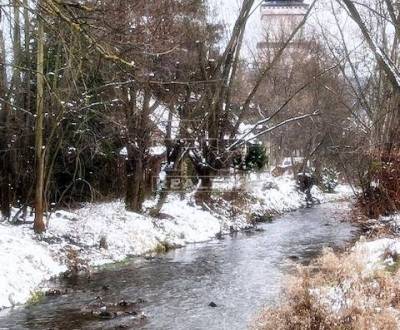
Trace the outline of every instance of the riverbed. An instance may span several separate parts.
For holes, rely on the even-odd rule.
[[[345,221],[348,210],[345,203],[323,204],[314,208],[301,210],[275,218],[271,223],[260,224],[256,230],[232,234],[206,243],[195,244],[160,255],[128,259],[125,262],[97,269],[89,278],[85,276],[75,279],[57,279],[50,285],[68,293],[59,296],[46,297],[37,304],[0,312],[0,329],[186,329],[246,329],[262,306],[270,306],[278,302],[287,277],[295,268],[297,263],[307,263],[321,253],[324,247],[343,248],[357,236],[357,229]],[[92,302],[99,296],[104,302],[113,303],[121,300],[132,301],[141,300],[140,307],[147,318],[143,319],[132,315],[111,320],[95,320],[82,317],[81,309]]]

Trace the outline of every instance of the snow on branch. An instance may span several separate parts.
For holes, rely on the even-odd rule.
[[[252,141],[263,135],[267,134],[276,129],[290,123],[320,115],[318,110],[310,114],[306,114],[294,117],[292,117],[277,124],[271,127],[269,127],[261,131],[256,134],[251,134],[254,130],[264,122],[269,121],[269,117],[261,121],[256,124],[241,138],[237,140],[229,146],[228,145],[227,151],[230,151],[241,146],[242,145]]]

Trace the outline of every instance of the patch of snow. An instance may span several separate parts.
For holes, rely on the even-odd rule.
[[[310,290],[310,293],[315,297],[320,300],[322,304],[334,313],[339,313],[342,308],[350,303],[345,297],[345,288],[336,286],[331,287],[330,285],[326,287],[316,288]]]
[[[85,207],[76,211],[73,215],[69,215],[65,216],[66,212],[58,212],[58,216],[52,218],[48,229],[45,235],[50,239],[57,239],[60,243],[51,245],[55,254],[67,245],[72,246],[75,250],[79,251],[79,256],[88,261],[89,265],[96,266],[103,264],[122,260],[129,255],[138,255],[143,254],[155,248],[162,238],[160,233],[149,219],[142,215],[135,213],[126,211],[123,202],[112,202],[114,203],[89,204]],[[107,249],[101,248],[99,242],[104,239],[107,244]],[[67,236],[68,240],[64,241]]]
[[[221,228],[220,220],[210,213],[193,204],[193,206],[189,205],[187,200],[181,200],[177,197],[173,197],[162,207],[162,212],[173,217],[173,220],[160,221],[159,224],[163,229],[165,236],[165,241],[172,245],[184,245],[188,243],[191,243],[207,241],[215,237],[216,234],[220,232]]]
[[[284,168],[290,167],[294,165],[303,163],[304,159],[304,157],[293,157],[293,159],[290,157],[285,157],[283,160],[281,165],[280,166]],[[294,164],[292,164],[292,159],[293,161]]]
[[[354,197],[355,191],[348,185],[340,184],[335,187],[335,192],[333,193],[324,193],[319,187],[315,186],[311,189],[311,193],[313,197],[317,198],[321,203],[335,202],[340,200],[352,198]]]
[[[270,212],[281,213],[296,210],[305,206],[306,206],[305,198],[305,194],[299,191],[298,191],[296,182],[291,175],[285,175],[277,177],[273,177],[269,172],[259,174],[252,174],[246,184],[246,190],[260,202],[254,205],[253,209],[255,212],[260,208]],[[314,187],[312,192],[314,196],[319,199],[326,195],[321,192],[319,188]]]
[[[384,238],[371,241],[366,241],[362,239],[353,247],[352,251],[362,263],[364,267],[365,275],[377,269],[384,267],[387,260],[383,259],[386,253],[395,253],[400,254],[400,239]]]
[[[0,276],[0,309],[24,303],[29,299],[40,283],[66,270],[66,267],[55,261],[50,252],[46,243],[37,240],[29,226],[13,226],[6,224],[0,224],[0,263],[1,267]]]
[[[150,148],[150,155],[155,156],[160,156],[166,153],[166,147],[164,146],[154,146]]]
[[[124,147],[120,150],[119,155],[122,156],[128,156],[128,152],[127,147]]]

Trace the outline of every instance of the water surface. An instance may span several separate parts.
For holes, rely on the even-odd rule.
[[[302,210],[279,217],[271,223],[259,225],[260,231],[240,233],[207,243],[190,245],[152,259],[134,258],[125,263],[102,269],[93,274],[89,281],[85,276],[74,281],[58,279],[55,285],[68,290],[68,294],[57,297],[46,298],[40,304],[1,312],[0,317],[0,329],[164,329],[184,330],[205,329],[245,329],[261,308],[265,305],[271,305],[279,301],[281,290],[285,283],[286,275],[293,271],[295,267],[294,260],[305,264],[321,252],[324,247],[343,248],[354,236],[357,230],[349,224],[342,221],[346,213],[342,204],[326,204],[316,208]],[[140,298],[145,300],[141,308],[148,317],[146,322],[138,322],[129,317],[103,321],[95,321],[82,318],[80,310],[99,295],[107,302],[117,302],[121,299],[133,301]],[[208,306],[211,301],[217,304],[216,309]]]

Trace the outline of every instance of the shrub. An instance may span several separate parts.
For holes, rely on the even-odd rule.
[[[400,210],[400,152],[396,151],[389,154],[380,154],[382,155],[373,154],[369,155],[369,165],[367,169],[362,175],[361,180],[362,193],[358,199],[358,204],[366,215],[371,218],[377,218],[382,215],[390,215]]]
[[[239,156],[233,159],[233,164],[235,168],[245,171],[253,171],[262,170],[268,163],[268,157],[266,152],[266,148],[261,144],[247,144],[247,150],[246,154],[243,159],[243,156]]]
[[[45,294],[41,291],[33,291],[35,292],[31,292],[31,294],[26,304],[29,305],[36,305],[42,302],[45,296]]]
[[[329,193],[333,193],[338,184],[338,172],[333,169],[328,168],[324,168],[322,171],[321,176],[321,187],[323,191]]]

